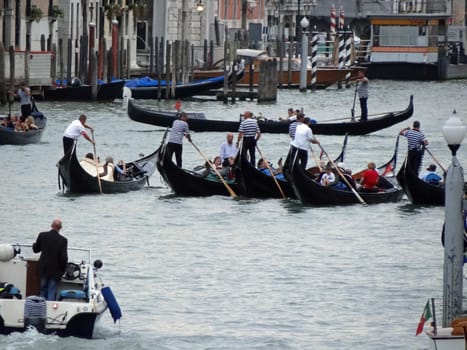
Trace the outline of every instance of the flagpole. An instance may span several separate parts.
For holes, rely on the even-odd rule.
[[[435,299],[433,298],[431,298],[432,310],[432,323],[433,333],[435,337],[437,334],[436,314],[435,311]]]

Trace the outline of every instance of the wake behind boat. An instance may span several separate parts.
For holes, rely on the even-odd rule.
[[[57,286],[57,301],[48,301],[38,296],[40,292],[40,281],[38,269],[38,256],[32,254],[31,245],[19,244],[12,245],[6,244],[0,244],[0,334],[9,334],[13,332],[23,332],[30,326],[35,327],[41,333],[84,338],[92,338],[95,324],[108,307],[115,321],[121,317],[120,308],[110,288],[104,285],[99,275],[99,270],[103,265],[101,261],[97,260],[91,263],[91,250],[68,247],[69,261],[65,272]]]
[[[128,171],[126,176],[122,178],[116,177],[112,180],[101,178],[100,183],[96,175],[97,171],[96,166],[93,160],[90,161],[85,159],[79,162],[76,153],[76,143],[57,164],[60,176],[65,186],[70,192],[79,193],[101,193],[118,193],[127,192],[142,189],[148,181],[148,178],[153,174],[156,168],[156,161],[160,148],[157,149],[149,155],[125,164]],[[103,171],[102,166],[99,166],[99,174]]]
[[[318,123],[310,125],[314,134],[331,135],[365,135],[391,126],[401,122],[411,117],[414,109],[413,104],[413,96],[410,96],[409,104],[405,110],[387,113],[378,117],[370,118],[366,121],[349,121],[337,123]],[[155,111],[140,107],[131,99],[128,104],[128,114],[131,119],[138,122],[165,127],[171,127],[172,123],[179,116],[177,112],[159,111]],[[197,118],[189,118],[188,123],[191,131],[226,132],[237,132],[239,127],[240,121],[230,121],[217,119],[207,119],[202,115],[198,115]],[[262,133],[283,133],[288,134],[290,121],[257,120]]]

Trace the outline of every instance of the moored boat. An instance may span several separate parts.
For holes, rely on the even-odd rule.
[[[349,116],[349,121],[337,123],[316,123],[311,125],[314,134],[333,135],[365,135],[391,126],[401,122],[411,117],[414,109],[413,104],[413,96],[411,96],[408,107],[404,110],[387,113],[376,117],[370,118],[366,121],[356,121],[352,122]],[[137,106],[133,100],[130,100],[128,104],[128,115],[132,120],[148,124],[166,127],[171,127],[174,120],[178,118],[177,112],[157,111],[151,110]],[[191,131],[204,131],[237,132],[239,127],[240,121],[234,121],[215,119],[205,119],[202,115],[187,120]],[[289,133],[289,121],[276,121],[259,119],[258,122],[261,133]]]
[[[53,101],[93,101],[92,86],[87,84],[77,84],[75,85],[70,85],[50,87],[46,88],[43,92],[43,96],[44,100]],[[122,98],[122,90],[125,83],[123,79],[110,82],[102,82],[97,85],[97,93],[95,99],[97,101],[111,101],[118,98]]]
[[[0,334],[9,334],[13,332],[22,332],[32,325],[41,333],[84,338],[92,338],[95,325],[106,309],[110,310],[114,321],[121,318],[121,310],[110,288],[103,283],[99,275],[99,270],[103,265],[100,260],[91,261],[91,250],[68,247],[68,262],[66,271],[57,285],[57,301],[47,301],[40,296],[40,281],[38,269],[38,256],[32,253],[31,245],[19,244],[12,245],[0,243]]]
[[[91,165],[90,167],[84,161],[90,162],[85,159],[80,162],[77,157],[76,152],[76,143],[57,164],[59,175],[68,191],[76,193],[122,193],[141,189],[148,183],[148,179],[154,172],[156,168],[156,162],[160,147],[152,153],[139,159],[126,163],[127,174],[122,178],[118,177],[107,179],[101,177],[99,181],[96,175],[97,171],[96,166],[93,160],[90,161]],[[99,173],[103,173],[103,167],[98,165]]]
[[[21,131],[16,131],[13,129],[1,126],[0,127],[0,145],[10,144],[11,145],[21,145],[34,144],[39,143],[41,139],[47,123],[47,118],[40,112],[36,110],[31,113],[34,118],[35,124],[38,128],[37,130]]]

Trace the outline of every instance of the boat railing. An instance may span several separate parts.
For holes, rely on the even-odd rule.
[[[91,250],[87,248],[68,247],[68,251],[67,252],[69,256],[69,261],[81,261],[91,263]],[[12,244],[15,248],[19,248],[21,249],[18,255],[20,259],[27,259],[35,256],[32,250],[32,244],[14,243],[16,244]],[[30,251],[26,251],[24,248],[30,248]]]

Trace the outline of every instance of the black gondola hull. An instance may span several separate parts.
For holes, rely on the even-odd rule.
[[[91,175],[82,168],[76,156],[76,147],[74,147],[58,162],[59,174],[69,192],[78,193],[100,193],[102,187],[102,193],[121,193],[138,190],[144,187],[148,181],[148,177],[154,173],[156,166],[156,161],[159,149],[147,156],[132,162],[137,168],[141,170],[140,174],[134,177],[124,181],[108,181],[101,178],[100,185],[97,177]]]
[[[212,181],[194,172],[177,167],[169,157],[166,151],[166,146],[163,146],[157,161],[157,167],[163,178],[175,194],[182,196],[209,196],[216,195],[229,196],[230,194],[225,185],[220,181]],[[236,194],[240,194],[240,186],[235,183],[229,185]]]
[[[427,183],[418,177],[407,165],[407,158],[397,174],[397,179],[400,185],[403,189],[408,198],[413,204],[426,205],[443,206],[445,202],[445,190],[444,185],[433,185]]]
[[[69,86],[65,87],[49,88],[44,91],[44,99],[51,101],[93,101],[92,89],[92,85],[80,85],[82,86],[75,87]],[[97,94],[95,100],[98,101],[111,101],[118,98],[122,98],[123,88],[125,81],[121,80],[108,83],[101,84],[97,86]]]
[[[411,117],[413,113],[413,96],[411,96],[408,107],[402,111],[388,113],[381,117],[376,118],[372,118],[367,121],[363,121],[336,123],[318,123],[311,126],[314,134],[331,135],[365,135],[391,126],[401,122]],[[171,127],[174,120],[178,118],[177,112],[164,112],[154,111],[137,106],[134,102],[130,100],[128,106],[128,114],[131,119],[138,122],[165,127]],[[192,119],[188,118],[188,123],[191,131],[226,132],[237,132],[239,127],[240,121],[232,121],[208,119]],[[258,123],[262,133],[289,133],[289,121],[273,121],[269,120],[263,121],[259,120]]]
[[[11,129],[0,127],[0,145],[10,144],[13,145],[21,145],[34,144],[39,143],[41,139],[47,123],[47,119],[41,112],[32,112],[32,116],[33,116],[35,120],[35,124],[38,126],[39,130],[32,130],[25,132],[18,132]]]
[[[291,166],[286,169],[287,173],[287,177],[291,182],[296,195],[303,205],[320,206],[347,205],[361,203],[356,194],[349,190],[343,190],[332,187],[323,186],[316,181],[312,175],[301,167],[297,161],[291,161]],[[394,186],[383,191],[375,192],[357,192],[366,204],[375,204],[400,201],[403,196],[403,189]]]

